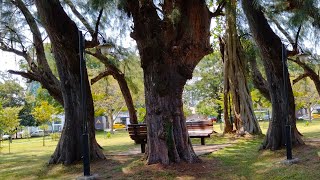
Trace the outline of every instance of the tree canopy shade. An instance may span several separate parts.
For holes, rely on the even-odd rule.
[[[203,57],[212,51],[209,43],[211,18],[221,15],[224,2],[219,5],[214,13],[210,12],[205,1],[194,0],[176,1],[169,0],[159,1],[158,4],[151,0],[143,1],[139,1],[125,0],[123,4],[123,8],[128,14],[132,16],[134,24],[131,37],[136,40],[141,60],[141,65],[144,71],[145,96],[146,100],[146,121],[148,130],[147,161],[148,164],[160,163],[165,164],[184,161],[191,163],[199,161],[193,149],[187,133],[185,118],[183,112],[182,92],[187,80],[192,78],[192,74],[195,67]]]

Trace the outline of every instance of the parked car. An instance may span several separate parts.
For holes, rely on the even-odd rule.
[[[301,115],[303,116],[299,116],[298,119],[301,120],[309,120],[310,119],[309,115]]]
[[[3,140],[9,139],[10,135],[3,135],[2,137],[2,141]]]
[[[37,130],[33,132],[29,135],[32,137],[37,137],[46,135],[48,134],[43,132],[45,131],[41,130]]]

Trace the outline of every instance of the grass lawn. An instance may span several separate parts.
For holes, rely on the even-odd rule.
[[[306,145],[294,148],[293,156],[300,159],[299,163],[289,166],[278,163],[285,158],[285,150],[273,151],[257,151],[264,137],[238,138],[231,136],[221,137],[222,128],[219,123],[214,125],[214,130],[219,132],[210,139],[206,140],[206,144],[217,144],[232,143],[232,145],[216,152],[201,157],[203,163],[189,164],[184,163],[171,165],[166,167],[158,165],[145,165],[141,155],[122,156],[116,154],[134,148],[139,148],[139,145],[135,145],[128,135],[127,131],[119,131],[107,138],[104,132],[97,132],[97,140],[104,149],[107,159],[91,163],[91,168],[93,173],[97,173],[101,179],[208,179],[313,179],[320,179],[320,120],[316,120],[311,123],[307,124],[306,121],[297,121],[298,130],[303,134]],[[57,141],[53,141],[47,136],[45,148],[42,145],[42,138],[21,139],[14,140],[10,147],[11,152],[9,155],[8,141],[1,142],[0,152],[0,179],[74,179],[82,174],[82,163],[69,166],[57,165],[47,165],[47,161],[55,148]],[[268,122],[259,122],[264,134],[268,126]],[[193,143],[199,143],[197,139],[192,139]]]

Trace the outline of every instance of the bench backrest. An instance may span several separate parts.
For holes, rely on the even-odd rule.
[[[146,142],[147,134],[147,129],[146,124],[130,124],[129,123],[128,128],[129,135],[131,139],[136,141],[136,143]]]
[[[128,126],[128,130],[130,138],[138,143],[141,142],[145,142],[147,137],[147,129],[146,124],[129,124]],[[186,123],[187,125],[188,132],[195,132],[212,133],[213,131],[213,125],[212,121],[197,121],[193,122],[188,122]]]
[[[211,120],[209,121],[201,121],[187,122],[186,125],[187,123],[187,128],[190,133],[190,131],[194,132],[198,132],[196,131],[202,132],[206,132],[210,133],[211,132],[212,134],[213,130],[213,124]]]

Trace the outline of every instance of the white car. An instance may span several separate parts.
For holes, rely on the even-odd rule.
[[[35,131],[30,134],[31,137],[35,137],[44,136],[44,131],[42,130],[37,130]]]
[[[3,135],[2,138],[4,140],[9,139],[10,135]]]

